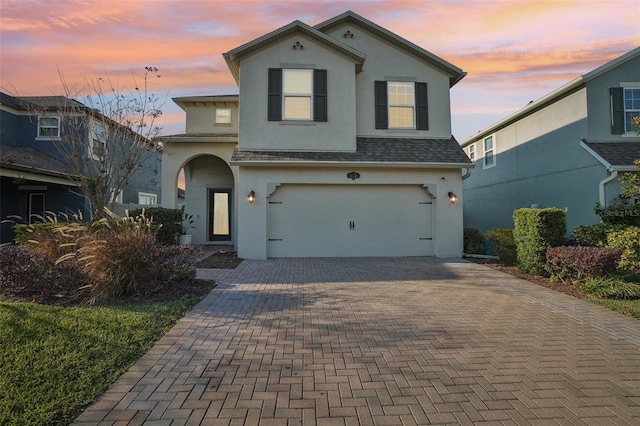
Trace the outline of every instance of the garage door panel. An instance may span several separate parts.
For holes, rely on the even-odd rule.
[[[268,257],[334,257],[357,256],[428,256],[433,254],[432,234],[431,199],[420,185],[389,185],[383,186],[361,185],[282,185],[269,199]]]

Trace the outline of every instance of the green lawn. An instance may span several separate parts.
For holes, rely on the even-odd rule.
[[[635,318],[640,320],[640,299],[632,300],[621,300],[605,299],[593,298],[589,300],[592,301],[591,302],[605,307],[612,310]]]
[[[66,425],[78,415],[83,408],[103,392],[200,300],[198,298],[177,302],[107,307],[61,307],[23,303],[0,303],[0,424],[5,425]]]

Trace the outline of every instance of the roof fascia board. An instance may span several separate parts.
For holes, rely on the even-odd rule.
[[[295,160],[291,161],[285,160],[252,160],[244,161],[233,160],[229,163],[234,166],[269,167],[355,167],[382,168],[390,168],[394,167],[413,168],[427,168],[454,169],[473,168],[475,165],[463,163],[441,163],[435,162],[421,163],[399,162],[369,162],[347,161],[315,161]]]
[[[607,170],[612,171],[614,170],[614,166],[605,159],[590,147],[584,139],[583,138],[580,142],[580,146],[582,147],[597,160],[603,165],[604,165]]]
[[[237,83],[239,83],[239,61],[245,56],[266,46],[287,35],[300,32],[326,45],[353,60],[356,65],[356,72],[360,72],[363,64],[366,58],[365,54],[317,30],[298,20],[288,24],[260,37],[222,54]]]
[[[337,26],[345,22],[351,22],[390,42],[392,44],[400,47],[428,62],[442,70],[450,76],[450,87],[452,87],[468,74],[458,67],[417,45],[361,16],[351,11],[347,12],[325,21],[314,26],[314,28],[320,31],[324,31]]]

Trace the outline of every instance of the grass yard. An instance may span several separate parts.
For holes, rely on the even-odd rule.
[[[640,320],[640,299],[632,300],[618,300],[608,299],[594,298],[590,298],[589,301],[596,304],[600,305],[612,310],[635,318]]]
[[[190,299],[176,302],[94,307],[64,307],[26,303],[0,303],[0,424],[5,425],[67,425],[90,403],[105,390],[201,299]]]

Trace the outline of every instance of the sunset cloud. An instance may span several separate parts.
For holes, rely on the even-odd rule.
[[[411,0],[309,1],[126,0],[93,1],[85,0],[5,0],[0,3],[0,37],[3,45],[0,54],[1,90],[20,95],[46,95],[62,92],[58,69],[69,82],[107,74],[125,85],[133,75],[141,76],[145,66],[157,66],[163,76],[153,82],[152,90],[169,97],[204,94],[225,94],[237,92],[237,87],[220,55],[225,52],[297,19],[314,25],[348,10],[352,10],[465,70],[469,75],[452,90],[453,129],[460,140],[487,126],[577,77],[640,45],[640,5],[637,0],[487,1],[478,0],[418,1]],[[165,127],[170,133],[184,130],[184,113],[169,100],[166,106]]]

